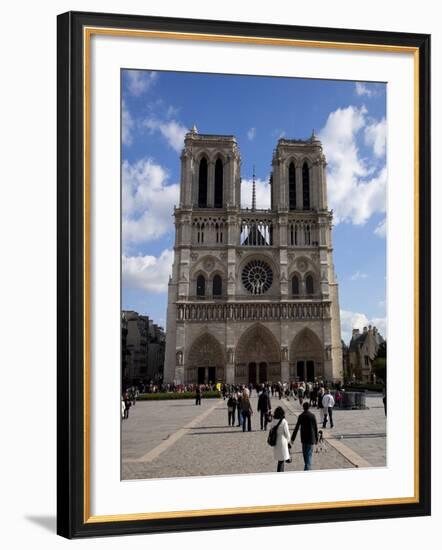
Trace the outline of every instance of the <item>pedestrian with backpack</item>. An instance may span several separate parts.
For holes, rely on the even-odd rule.
[[[227,405],[228,409],[228,425],[230,426],[234,426],[235,422],[235,413],[237,405],[237,401],[235,395],[231,393],[228,397]]]
[[[312,462],[313,446],[318,444],[319,435],[318,430],[316,416],[309,410],[310,406],[306,400],[303,404],[303,412],[298,417],[297,423],[293,432],[291,439],[292,443],[295,441],[298,431],[300,430],[303,456],[304,460],[304,470],[308,471],[312,469]]]
[[[281,407],[277,407],[274,412],[272,426],[267,440],[269,445],[273,447],[274,458],[277,462],[277,472],[284,472],[286,462],[290,464],[291,460],[289,450],[291,447],[290,443],[289,445],[290,437],[289,429],[287,420],[285,418],[285,410]]]

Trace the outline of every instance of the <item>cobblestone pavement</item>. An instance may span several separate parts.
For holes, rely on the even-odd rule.
[[[194,400],[149,402],[140,402],[130,410],[130,418],[123,422],[122,435],[123,458],[122,463],[122,479],[140,479],[191,476],[256,473],[274,471],[276,467],[272,449],[266,443],[266,433],[259,430],[259,417],[256,411],[257,398],[252,396],[252,405],[255,412],[252,418],[252,432],[242,432],[240,428],[227,426],[227,403],[221,399],[203,399],[202,406],[194,406]],[[327,469],[350,468],[357,466],[384,466],[386,454],[385,417],[380,396],[367,397],[368,410],[361,411],[334,411],[335,428],[324,430],[326,442],[320,452],[315,452],[313,458],[313,469]],[[298,402],[272,399],[273,408],[280,404],[286,409],[286,416],[291,431],[301,410]],[[292,449],[292,464],[286,464],[286,471],[304,469],[299,436]]]

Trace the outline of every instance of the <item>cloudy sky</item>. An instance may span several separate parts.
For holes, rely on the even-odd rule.
[[[242,162],[242,206],[251,205],[251,178],[254,165],[257,179],[257,207],[264,208],[270,205],[269,177],[272,153],[280,137],[307,139],[314,128],[322,142],[327,159],[329,208],[334,210],[334,260],[339,282],[342,332],[344,340],[348,343],[352,328],[372,323],[386,336],[386,241],[386,88],[384,84],[338,81],[126,70],[122,74],[123,282],[122,307],[149,315],[157,324],[166,325],[167,284],[173,258],[174,230],[172,213],[174,204],[178,204],[180,157],[185,134],[195,123],[200,133],[236,135],[240,147]]]

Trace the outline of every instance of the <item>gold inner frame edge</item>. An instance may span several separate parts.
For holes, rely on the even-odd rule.
[[[377,505],[411,504],[419,502],[419,299],[419,123],[419,51],[418,47],[318,41],[225,35],[138,30],[101,27],[83,27],[83,54],[84,148],[84,323],[84,458],[84,523],[102,523],[156,519],[164,519],[288,511],[314,510]],[[375,52],[412,53],[414,64],[414,242],[414,372],[415,395],[414,426],[414,495],[409,497],[312,503],[208,509],[108,515],[97,516],[91,515],[90,433],[90,273],[90,83],[90,41],[93,34],[116,36],[235,43],[245,43],[261,45],[371,51]]]

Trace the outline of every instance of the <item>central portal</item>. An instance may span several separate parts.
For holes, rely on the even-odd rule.
[[[268,366],[266,362],[260,362],[259,364],[255,362],[250,362],[248,366],[248,383],[255,384],[259,383],[260,384],[268,382]]]
[[[270,382],[274,382],[280,379],[280,366],[281,362],[279,345],[277,340],[270,330],[258,322],[245,331],[241,336],[237,345],[236,355],[237,373],[236,382],[242,384],[251,384],[255,385]]]

